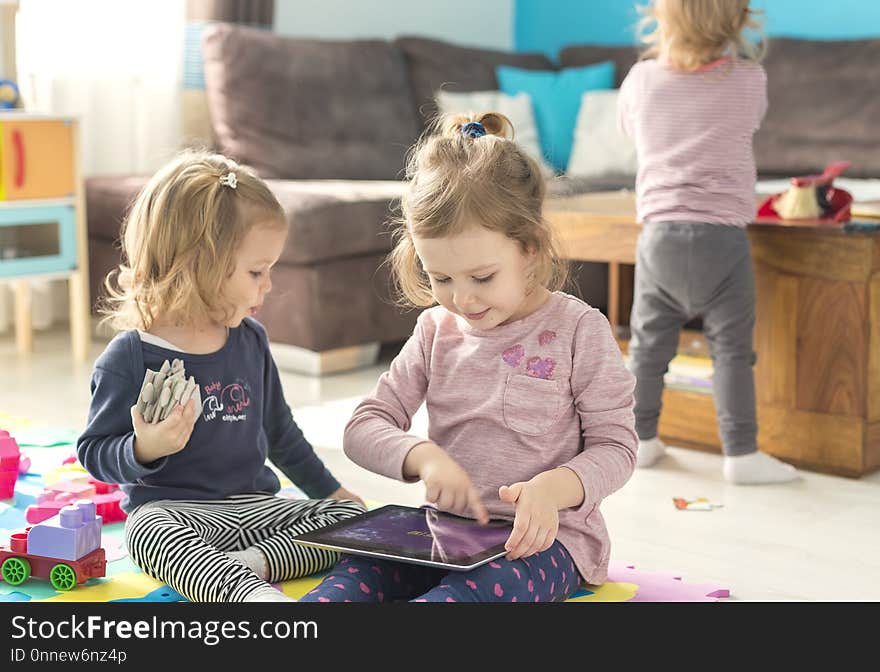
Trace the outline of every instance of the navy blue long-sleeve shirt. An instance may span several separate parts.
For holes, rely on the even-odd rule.
[[[121,507],[127,512],[144,503],[158,499],[193,500],[221,499],[236,494],[255,492],[276,493],[281,486],[275,473],[264,463],[267,458],[311,498],[325,498],[341,485],[328,471],[298,427],[284,398],[277,369],[271,355],[265,330],[258,322],[247,317],[239,327],[230,329],[226,344],[215,353],[195,355],[168,349],[141,340],[137,330],[119,333],[96,361],[91,381],[92,399],[86,428],[77,441],[77,454],[85,469],[98,480],[120,484],[127,497]],[[203,403],[187,446],[177,453],[146,464],[139,464],[134,455],[134,433],[129,409],[136,403],[147,368],[159,371],[164,360],[183,359],[186,375],[195,377]]]

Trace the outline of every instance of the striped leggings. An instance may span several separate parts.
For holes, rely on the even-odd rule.
[[[301,577],[329,568],[339,557],[338,553],[296,544],[290,540],[292,536],[319,528],[364,512],[360,504],[345,500],[291,500],[264,493],[234,495],[224,500],[196,501],[160,500],[146,503],[133,510],[126,520],[127,548],[132,559],[147,575],[165,583],[189,600],[197,602],[236,602],[267,585],[244,564],[223,553],[255,547],[263,552],[268,561],[270,583]]]

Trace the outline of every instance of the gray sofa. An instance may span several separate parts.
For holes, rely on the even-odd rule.
[[[379,344],[404,340],[411,331],[417,312],[403,312],[391,303],[387,269],[382,263],[391,245],[387,222],[399,199],[405,154],[434,112],[433,92],[442,86],[455,92],[497,89],[494,69],[501,64],[533,69],[554,69],[544,54],[503,52],[469,48],[412,36],[391,41],[324,41],[288,38],[263,30],[220,24],[206,30],[203,41],[205,76],[216,149],[254,167],[268,182],[289,215],[289,242],[273,274],[273,287],[258,317],[266,326],[280,364],[319,373],[365,363],[377,353]],[[855,163],[848,175],[880,176],[880,111],[877,93],[880,40],[830,43],[780,39],[774,42],[766,62],[770,83],[770,112],[756,144],[761,172],[787,175],[818,169],[834,159],[848,158]],[[118,261],[117,237],[125,211],[146,176],[90,177],[86,186],[93,299],[101,294],[100,281]],[[559,68],[614,59],[619,83],[637,57],[633,48],[584,45],[562,49]],[[612,176],[598,180],[552,179],[550,194],[632,187],[634,176]],[[577,294],[604,309],[607,279],[601,267],[586,265],[576,274]],[[802,64],[818,59],[836,73]],[[816,93],[810,105],[806,91]]]

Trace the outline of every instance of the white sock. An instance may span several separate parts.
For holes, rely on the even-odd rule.
[[[657,461],[665,455],[666,451],[666,446],[659,437],[655,437],[647,440],[640,440],[637,453],[637,466],[641,468],[650,467],[654,465]]]
[[[264,580],[268,580],[269,572],[268,562],[263,552],[259,549],[253,546],[241,551],[232,551],[226,552],[227,555],[242,562],[260,578]]]
[[[268,586],[251,593],[243,599],[243,602],[296,602],[297,600],[288,596],[282,592],[270,586]]]
[[[744,485],[753,484],[766,484],[790,482],[801,478],[795,468],[763,452],[757,451],[756,452],[739,456],[724,456],[723,473],[725,479],[730,482]]]

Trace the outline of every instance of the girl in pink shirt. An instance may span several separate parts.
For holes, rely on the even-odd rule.
[[[567,271],[542,212],[545,187],[539,166],[511,140],[513,128],[503,115],[486,112],[474,118],[456,117],[437,125],[440,131],[423,139],[411,155],[401,220],[390,261],[403,300],[423,308],[413,334],[370,395],[357,407],[345,431],[344,450],[352,460],[371,471],[401,480],[425,482],[426,499],[442,510],[486,521],[491,517],[514,522],[505,557],[467,572],[453,572],[411,564],[346,556],[304,601],[564,601],[585,581],[598,585],[606,579],[611,544],[599,507],[602,500],[625,484],[635,468],[637,441],[632,410],[634,379],[625,367],[607,320],[599,311],[561,291]],[[409,433],[412,415],[426,402],[430,425],[427,438]]]
[[[796,469],[758,450],[752,343],[755,314],[755,290],[750,247],[745,228],[754,218],[756,169],[751,140],[767,109],[766,74],[758,62],[758,50],[743,37],[744,30],[755,27],[748,0],[654,0],[645,17],[657,23],[645,40],[651,45],[643,60],[634,65],[620,87],[619,118],[622,130],[635,139],[639,161],[636,188],[638,219],[644,226],[637,243],[633,308],[631,315],[630,366],[637,379],[634,409],[639,440],[638,467],[650,467],[665,455],[665,445],[657,435],[665,375],[677,349],[680,329],[694,317],[701,317],[714,362],[713,391],[724,457],[723,474],[728,481],[740,484],[780,483],[798,478]]]

